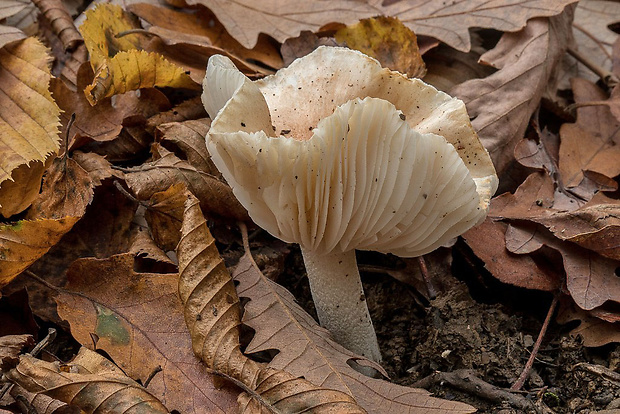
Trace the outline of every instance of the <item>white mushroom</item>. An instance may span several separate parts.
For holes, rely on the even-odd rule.
[[[213,160],[255,223],[283,241],[300,243],[320,324],[331,331],[336,341],[352,351],[378,362],[382,359],[368,310],[355,259],[355,249],[370,250],[411,257],[428,253],[482,221],[486,215],[490,198],[497,188],[497,179],[493,165],[472,127],[463,102],[437,90],[421,81],[381,67],[377,61],[361,53],[343,48],[322,47],[272,76],[254,82],[242,75],[225,56],[212,56],[204,82],[203,102],[213,121],[206,139]]]

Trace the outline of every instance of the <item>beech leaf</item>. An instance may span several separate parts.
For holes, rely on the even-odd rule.
[[[58,151],[60,142],[58,129],[60,110],[54,102],[48,89],[51,76],[49,67],[50,59],[47,49],[42,43],[34,38],[28,38],[0,49],[0,121],[0,205],[0,214],[7,217],[25,210],[37,196],[41,178],[45,169],[44,164]]]
[[[10,380],[17,383],[28,391],[36,393],[43,393],[55,399],[78,406],[86,413],[108,412],[123,413],[143,412],[148,413],[166,413],[170,412],[151,393],[127,376],[111,362],[95,352],[82,347],[72,362],[65,364],[45,362],[26,354],[21,356],[18,366],[6,374]]]

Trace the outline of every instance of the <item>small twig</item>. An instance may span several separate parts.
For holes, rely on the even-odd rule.
[[[472,370],[465,369],[462,369],[451,372],[437,372],[410,385],[415,388],[422,388],[427,389],[434,385],[438,384],[447,383],[453,387],[484,399],[497,403],[507,402],[513,407],[528,412],[536,412],[538,411],[534,403],[525,397],[502,389],[486,382],[476,376]]]
[[[576,49],[569,46],[567,49],[568,53],[598,76],[610,89],[617,85],[620,81],[617,76],[613,73],[601,67],[596,63]]]
[[[578,368],[586,370],[599,376],[611,383],[617,387],[620,387],[620,374],[603,366],[599,365],[592,364],[586,363],[579,363],[575,365],[574,364],[573,368]]]
[[[117,190],[122,193],[125,197],[134,202],[139,204],[143,203],[139,200],[133,195],[126,190],[118,180],[115,180],[113,183]]]
[[[48,328],[48,333],[45,338],[38,343],[29,354],[35,357],[46,347],[52,342],[56,339],[57,333],[56,329],[52,328]]]
[[[432,281],[431,277],[429,276],[428,269],[424,259],[422,255],[417,258],[421,273],[426,286],[428,295],[431,300],[437,298],[437,293]]]
[[[514,391],[521,389],[529,376],[543,339],[546,333],[548,326],[557,306],[559,298],[559,291],[554,296],[540,331],[529,358],[524,368],[519,377],[510,389]]]
[[[149,375],[143,384],[144,388],[147,388],[150,383],[157,373],[161,372],[162,370],[162,368],[159,364]]]

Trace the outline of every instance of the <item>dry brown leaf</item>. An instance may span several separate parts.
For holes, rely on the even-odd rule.
[[[497,29],[503,31],[515,31],[524,27],[528,19],[539,16],[552,16],[560,13],[565,6],[576,1],[572,0],[553,1],[549,0],[513,0],[492,4],[482,0],[457,1],[447,4],[443,2],[431,2],[423,0],[382,2],[378,0],[371,0],[364,2],[349,0],[341,0],[324,2],[264,1],[258,9],[251,0],[224,2],[220,0],[189,0],[187,4],[201,4],[211,9],[233,37],[246,47],[252,48],[256,43],[260,33],[268,34],[280,42],[292,37],[296,37],[304,30],[316,32],[329,23],[338,23],[351,24],[361,19],[381,15],[397,17],[416,33],[434,37],[459,50],[468,52],[470,44],[468,28],[473,26]]]
[[[31,220],[43,218],[48,219],[58,219],[69,216],[80,217],[84,215],[87,205],[93,200],[93,183],[89,174],[73,159],[66,157],[55,158],[47,172],[40,196],[35,200],[26,217]]]
[[[280,351],[268,366],[286,371],[295,376],[301,376],[317,386],[338,390],[350,395],[365,409],[370,413],[396,412],[401,413],[459,413],[474,412],[473,408],[466,404],[431,397],[426,390],[405,387],[385,381],[368,377],[356,371],[348,365],[348,361],[355,361],[364,366],[378,367],[376,364],[352,353],[333,341],[328,331],[318,325],[315,320],[299,306],[290,292],[264,276],[257,267],[248,250],[233,271],[233,276],[239,283],[237,289],[239,296],[250,299],[245,308],[243,323],[254,329],[255,335],[246,349],[247,354],[274,349]]]
[[[270,73],[263,68],[267,66],[278,70],[282,65],[282,60],[276,47],[264,36],[260,37],[257,45],[252,49],[245,48],[231,36],[209,10],[202,8],[190,13],[185,13],[145,3],[139,3],[128,6],[128,10],[132,12],[152,25],[148,27],[148,31],[160,37],[165,44],[172,45],[182,48],[186,45],[194,45],[204,48],[206,57],[216,54],[222,54],[231,58],[238,68],[247,74]],[[261,62],[263,66],[258,65],[251,62]],[[204,66],[201,71],[204,77]]]
[[[112,169],[111,163],[101,156],[94,153],[84,153],[80,151],[74,151],[71,158],[85,171],[89,174],[94,186],[98,186],[102,184],[102,181],[113,176],[117,176],[119,178],[120,174],[116,171]]]
[[[60,240],[62,236],[68,232],[79,219],[79,217],[64,217],[56,219],[22,220],[10,225],[0,225],[0,287],[4,286],[25,269],[46,253]]]
[[[306,380],[282,371],[272,369],[251,360],[241,353],[239,342],[241,311],[233,280],[218,252],[196,198],[187,192],[181,237],[177,250],[179,261],[179,293],[185,306],[185,319],[191,333],[194,352],[210,367],[243,383],[279,412],[354,413],[358,414],[365,413],[348,393],[320,388]],[[252,413],[274,412],[248,396],[240,396],[243,412]]]
[[[180,159],[173,153],[160,146],[156,150],[162,155],[158,160],[143,164],[139,167],[128,170],[125,177],[127,183],[138,199],[145,200],[150,198],[154,194],[165,190],[176,183],[185,183],[190,191],[201,200],[201,204],[205,211],[214,213],[220,216],[244,221],[248,219],[247,213],[234,196],[229,186],[215,176],[198,170],[187,162]]]
[[[169,101],[157,93],[146,93],[138,95],[134,93],[128,93],[116,97],[113,105],[111,99],[102,99],[96,107],[91,106],[82,92],[91,80],[93,75],[89,65],[83,65],[77,75],[77,91],[72,91],[60,79],[52,79],[50,90],[57,103],[64,112],[61,116],[63,123],[63,135],[65,134],[71,115],[75,113],[75,121],[72,125],[71,138],[78,141],[86,137],[101,142],[111,140],[119,136],[123,127],[123,121],[129,117],[138,116],[149,117],[169,107]],[[76,143],[72,142],[69,146],[73,149]]]
[[[563,284],[559,275],[542,267],[531,257],[527,255],[515,255],[505,248],[509,239],[506,233],[508,225],[487,219],[486,221],[465,233],[463,237],[474,253],[478,257],[485,263],[485,268],[496,278],[504,283],[529,289],[548,291],[555,291]]]
[[[36,344],[32,335],[22,334],[24,335],[8,335],[0,337],[0,369],[4,371],[15,366],[19,360],[19,356],[26,347],[32,347]]]
[[[217,389],[212,380],[198,359],[192,354],[191,339],[183,319],[182,306],[177,295],[178,285],[176,274],[154,274],[138,273],[134,271],[134,255],[123,253],[103,260],[91,259],[78,259],[69,269],[67,290],[60,293],[57,299],[61,317],[69,321],[74,337],[83,344],[92,344],[92,333],[98,338],[97,347],[105,350],[124,371],[133,378],[145,380],[159,365],[163,370],[154,376],[149,385],[150,392],[157,396],[169,408],[185,413],[229,413],[236,407],[236,391],[228,389]]]
[[[20,12],[28,7],[28,2],[24,0],[4,0],[0,6],[0,21],[1,21]],[[21,30],[19,28],[0,24],[0,48],[12,42],[26,38],[26,34]]]
[[[178,154],[177,150],[181,151],[184,158],[194,167],[199,171],[206,172],[219,178],[222,176],[213,163],[206,147],[205,138],[211,124],[211,120],[207,118],[192,120],[181,122],[169,123],[158,126],[157,130],[158,134],[158,141],[166,148]]]
[[[422,78],[427,71],[419,49],[415,33],[396,18],[380,16],[361,20],[357,23],[340,29],[335,33],[335,38],[338,42],[345,43],[348,47],[359,51],[378,60],[383,66],[407,75],[411,78],[415,77]]]
[[[571,335],[578,335],[582,337],[584,346],[589,347],[599,347],[611,343],[616,343],[620,342],[620,324],[609,322],[595,316],[593,311],[587,312],[579,308],[573,303],[568,303],[568,301],[562,301],[560,310],[556,318],[558,323],[563,324],[573,321],[579,320],[581,323],[570,332]]]
[[[156,413],[165,413],[169,412],[155,396],[123,373],[120,369],[101,355],[82,347],[72,362],[65,364],[45,362],[28,355],[22,355],[18,366],[6,374],[9,379],[31,392],[43,393],[55,399],[78,406],[86,413],[106,412],[123,413],[135,412]]]
[[[146,129],[151,133],[153,133],[156,127],[164,123],[179,122],[194,119],[204,118],[208,116],[201,101],[201,97],[197,95],[197,97],[189,99],[176,106],[171,110],[154,115],[147,120]]]
[[[617,1],[601,0],[581,0],[576,9],[573,24],[573,31],[575,39],[575,44],[579,52],[604,70],[611,71],[612,67],[612,45],[619,36],[607,27],[612,23],[620,22],[620,5]],[[560,89],[570,89],[570,78],[580,77],[595,83],[599,77],[586,67],[580,64],[571,56],[566,55],[562,67],[563,76],[559,85]]]
[[[90,54],[90,61],[96,78],[84,91],[86,97],[90,104],[94,105],[101,99],[132,90],[155,87],[168,87],[198,89],[198,85],[185,73],[184,69],[173,64],[157,53],[150,53],[143,50],[146,43],[143,36],[133,34],[117,37],[121,33],[140,28],[139,22],[131,15],[118,6],[109,4],[100,4],[94,9],[86,12],[86,19],[80,28],[87,48]]]
[[[0,212],[5,218],[25,210],[37,195],[44,168],[43,164],[58,151],[60,142],[58,132],[60,110],[54,102],[48,89],[50,79],[49,58],[46,47],[34,38],[28,38],[0,49],[0,89],[2,93],[0,99],[0,165]],[[8,192],[6,185],[12,182],[15,183]]]
[[[37,414],[82,414],[80,408],[73,405],[69,405],[44,394],[30,392],[19,386],[14,384],[10,391],[10,395],[15,399],[24,399],[30,404]]]
[[[521,32],[504,34],[495,48],[483,55],[481,60],[501,70],[483,79],[474,79],[457,86],[451,92],[465,102],[470,116],[474,118],[472,124],[489,152],[500,177],[514,159],[513,151],[517,143],[522,139],[531,117],[538,105],[545,90],[554,88],[552,80],[558,63],[565,51],[566,45],[570,37],[571,10],[567,10],[558,16],[547,18],[539,18],[528,21],[527,26]]]
[[[183,219],[184,205],[187,198],[186,193],[186,186],[181,183],[172,186],[165,191],[154,193],[147,202],[147,209],[145,216],[156,244],[166,251],[174,251],[181,237],[181,226]]]
[[[620,137],[617,133],[620,126],[620,121],[613,116],[607,106],[596,105],[577,108],[577,122],[573,124],[563,124],[560,130],[561,143],[559,157],[559,168],[565,185],[569,188],[578,186],[584,178],[584,171],[593,171],[609,177],[614,177],[620,173],[620,164],[617,160],[620,156]],[[571,81],[574,96],[577,104],[585,102],[606,100],[606,96],[597,86],[586,80],[576,78]]]
[[[32,0],[37,7],[50,24],[54,32],[59,37],[65,51],[73,50],[83,41],[82,37],[74,25],[72,18],[61,0]]]
[[[134,238],[131,246],[128,252],[132,254],[137,258],[147,259],[167,265],[171,265],[167,268],[175,272],[176,268],[176,265],[165,253],[162,249],[158,247],[146,231],[139,231]],[[157,273],[163,273],[162,271]]]

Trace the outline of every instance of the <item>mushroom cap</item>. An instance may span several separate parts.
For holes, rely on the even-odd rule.
[[[255,222],[276,237],[320,253],[358,249],[393,253],[406,258],[430,252],[483,220],[487,213],[489,200],[497,188],[497,177],[491,161],[472,127],[463,102],[448,95],[417,79],[409,79],[397,72],[382,68],[377,61],[359,52],[344,48],[322,47],[263,80],[252,82],[240,73],[228,58],[218,55],[210,58],[204,83],[203,102],[208,113],[214,118],[206,140],[212,159]]]

